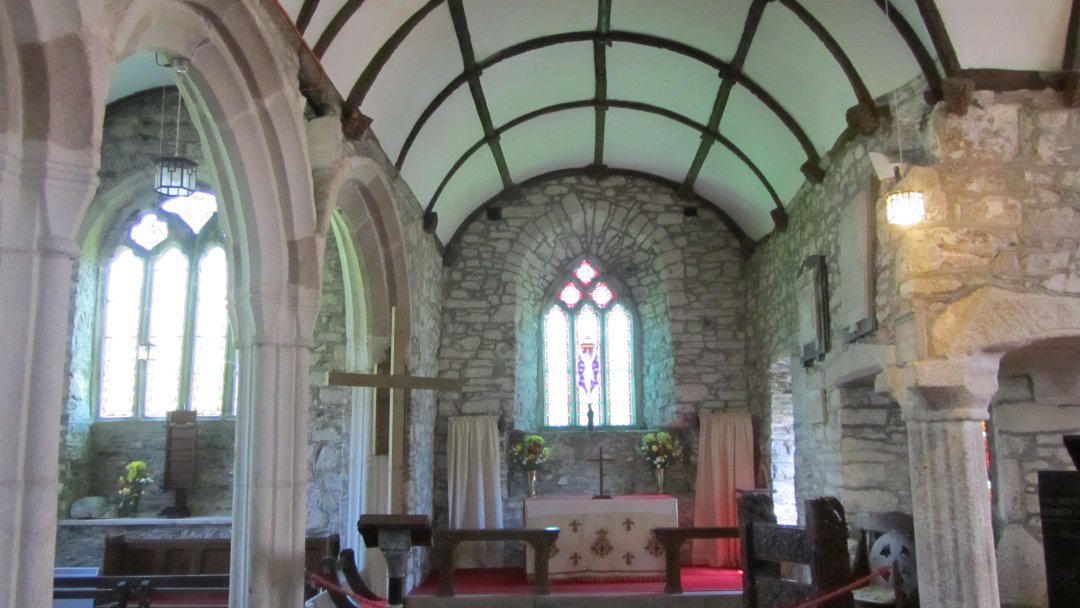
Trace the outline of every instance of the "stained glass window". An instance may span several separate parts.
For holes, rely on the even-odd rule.
[[[612,277],[607,277],[599,264],[584,259],[560,280],[543,317],[543,375],[544,425],[549,426],[631,426],[636,424],[634,348],[632,304],[611,287]]]
[[[161,418],[174,409],[196,410],[200,415],[222,416],[234,413],[235,377],[229,327],[227,293],[227,261],[216,217],[216,201],[212,195],[201,193],[188,198],[167,200],[160,208],[143,211],[126,227],[104,267],[99,365],[98,417],[105,419],[140,418]]]

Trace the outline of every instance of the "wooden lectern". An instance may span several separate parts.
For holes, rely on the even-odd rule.
[[[162,488],[168,490],[173,490],[175,494],[174,504],[162,510],[160,516],[168,518],[190,517],[190,511],[187,505],[188,491],[194,489],[196,481],[197,425],[197,413],[193,411],[172,411],[167,414],[166,429],[165,468]]]
[[[358,529],[367,547],[378,547],[382,553],[387,564],[388,576],[388,608],[402,607],[404,583],[408,568],[408,558],[412,547],[430,547],[432,534],[430,520],[427,515],[373,515],[361,515],[358,524]]]

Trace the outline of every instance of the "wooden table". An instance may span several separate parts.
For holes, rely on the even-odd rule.
[[[561,532],[549,562],[551,580],[662,580],[665,572],[664,549],[651,532],[656,527],[674,527],[678,525],[677,499],[666,495],[632,495],[599,500],[583,496],[525,498],[524,519],[526,528],[560,527]],[[533,575],[531,549],[527,549],[526,563],[527,573]]]

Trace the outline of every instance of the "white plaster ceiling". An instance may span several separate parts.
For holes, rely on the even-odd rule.
[[[824,157],[848,126],[844,113],[865,98],[877,99],[921,74],[938,56],[921,9],[937,7],[962,69],[1061,70],[1072,0],[892,0],[572,0],[281,0],[341,95],[374,120],[371,128],[426,210],[439,214],[438,237],[448,243],[468,216],[516,185],[550,172],[594,165],[644,172],[683,187],[689,204],[705,201],[729,216],[750,239],[759,239],[774,229],[773,212],[787,205],[805,181],[804,163],[825,167]],[[699,171],[692,171],[719,94],[730,87],[711,147],[706,145]],[[465,58],[470,54],[481,67],[470,91]],[[507,49],[546,37],[548,42],[514,54]],[[892,21],[900,18],[914,35],[908,41]],[[602,156],[597,157],[598,122],[603,115]],[[602,88],[606,84],[607,111],[596,111]],[[485,137],[485,116],[497,137]],[[727,66],[744,61],[736,78]],[[742,58],[738,51],[742,39],[750,40]],[[934,77],[948,76],[939,61]],[[756,29],[748,26],[760,12]]]

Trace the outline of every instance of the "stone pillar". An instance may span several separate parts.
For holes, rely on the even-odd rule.
[[[928,608],[996,608],[1000,605],[982,422],[988,418],[988,405],[997,388],[997,358],[967,362],[926,361],[909,364],[905,370],[910,382],[902,400],[908,432],[912,494],[917,550],[920,604]]]
[[[280,607],[301,605],[303,598],[304,545],[306,521],[307,444],[308,437],[310,328],[318,302],[300,302],[296,299],[259,295],[246,298],[255,314],[255,340],[241,347],[240,389],[238,406],[230,585],[230,606],[238,608],[257,606]]]
[[[21,606],[39,605],[51,595],[57,519],[59,437],[72,280],[72,264],[78,249],[69,235],[75,232],[81,213],[97,185],[96,171],[83,167],[45,162],[31,171],[25,162],[20,175],[5,174],[0,180],[0,335],[4,337],[0,358],[0,507],[0,605]]]

